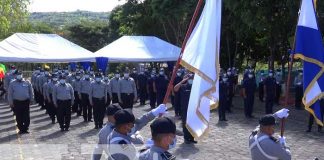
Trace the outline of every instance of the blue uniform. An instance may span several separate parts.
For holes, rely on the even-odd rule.
[[[184,135],[184,139],[188,141],[193,141],[194,139],[195,138],[191,135],[186,126],[187,113],[189,100],[190,96],[191,90],[192,85],[188,83],[181,86],[179,91],[180,99],[181,112],[182,126]]]
[[[219,86],[219,111],[218,109],[219,116],[219,120],[222,121],[222,120],[226,120],[226,116],[225,115],[226,108],[228,108],[228,102],[227,98],[228,100],[229,90],[229,84],[228,82],[220,81]]]
[[[169,81],[165,75],[160,75],[156,78],[155,83],[156,91],[157,91],[156,93],[157,105],[159,105],[163,103],[163,100],[166,93]]]
[[[273,111],[272,111],[275,98],[276,92],[276,85],[277,87],[276,79],[273,77],[267,77],[264,82],[266,97],[265,113],[268,114],[272,114]]]
[[[150,79],[149,77],[147,84],[147,88],[149,95],[150,104],[151,108],[155,108],[156,106],[156,93],[154,91],[153,83],[155,83],[155,77],[151,77]]]
[[[244,102],[244,106],[245,116],[248,117],[252,117],[253,108],[254,102],[254,95],[256,88],[256,83],[254,78],[249,78],[245,80],[244,79],[243,85],[245,92],[246,98],[245,96]]]

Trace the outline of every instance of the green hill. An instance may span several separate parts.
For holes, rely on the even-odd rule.
[[[98,12],[80,11],[76,11],[74,12],[36,12],[30,13],[29,20],[32,23],[44,23],[50,26],[55,28],[59,28],[75,24],[79,24],[83,21],[95,21],[108,22],[109,12]]]

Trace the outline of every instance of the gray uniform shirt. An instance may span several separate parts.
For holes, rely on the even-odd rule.
[[[4,87],[7,91],[8,90],[10,82],[14,80],[14,78],[15,78],[13,74],[9,73],[5,76],[4,81]]]
[[[19,101],[28,100],[26,99],[32,100],[34,95],[33,96],[33,91],[31,83],[27,80],[25,80],[23,79],[22,81],[14,80],[11,82],[8,88],[8,100],[10,105],[14,104],[13,103],[13,100],[21,100]]]
[[[57,100],[71,100],[72,104],[74,100],[74,91],[72,87],[69,83],[65,83],[64,85],[60,84],[55,85],[54,89],[53,90],[53,101],[56,106],[57,106]]]
[[[88,94],[89,94],[90,90],[91,83],[91,79],[87,80],[83,79],[81,80],[80,89],[80,95],[81,93]]]
[[[121,98],[121,93],[124,93],[129,94],[133,93],[136,98],[137,96],[137,91],[135,82],[133,78],[124,79],[124,78],[120,80],[119,79],[118,86],[118,98]]]
[[[110,83],[109,79],[108,81],[104,81],[104,83],[105,83],[107,87],[107,91],[110,97],[112,97],[112,92],[110,84]]]
[[[52,101],[53,100],[53,96],[51,98],[51,95],[53,95],[53,92],[55,85],[59,83],[57,82],[51,81],[53,82],[48,83],[47,90],[46,94],[47,100],[51,100]]]
[[[47,82],[47,77],[44,75],[40,75],[42,76],[37,77],[37,84],[36,84],[38,88],[38,91],[42,94],[43,94],[42,91],[44,90],[42,89],[43,85]]]
[[[140,160],[175,160],[176,157],[174,156],[166,150],[159,147],[153,145],[151,148],[140,154],[139,159]]]
[[[100,160],[102,153],[103,149],[105,151],[108,156],[107,150],[108,138],[108,137],[114,128],[114,124],[108,122],[105,126],[105,127],[101,129],[98,136],[99,136],[99,140],[98,143],[93,152],[92,159],[93,160]],[[155,118],[155,117],[152,112],[148,112],[136,120],[135,119],[135,124],[133,130],[132,128],[132,132],[136,133],[135,132],[140,130],[145,126],[151,121]],[[134,142],[137,143],[139,142]]]
[[[71,84],[75,92],[76,92],[80,93],[81,85],[81,80],[74,79]]]
[[[281,145],[280,143],[273,141],[275,140],[270,139],[270,137],[264,134],[259,132],[257,135],[257,138],[259,138],[263,136],[266,136],[266,138],[258,142],[263,150],[266,154],[270,156],[275,157],[281,160],[291,160],[291,154],[289,148],[286,147]],[[250,152],[251,152],[252,160],[268,160],[268,158],[262,154],[257,145],[254,145]],[[249,139],[249,145],[251,148],[251,145],[255,142],[254,137],[252,134]]]
[[[92,99],[93,98],[104,98],[106,102],[107,100],[107,86],[104,82],[100,81],[99,83],[97,82],[92,82],[90,87],[89,96],[89,100],[91,104],[93,104]]]
[[[48,90],[48,86],[49,82],[48,82],[44,84],[42,88],[43,89],[42,94],[43,92],[43,96],[45,100],[48,100],[48,95],[47,97],[48,93],[47,94]]]
[[[118,93],[118,83],[120,79],[115,77],[110,80],[110,84],[109,84],[111,89],[110,89],[112,93]]]

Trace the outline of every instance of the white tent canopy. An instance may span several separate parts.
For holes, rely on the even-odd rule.
[[[43,34],[21,33],[16,33],[0,42],[0,62],[38,62],[42,63],[57,62],[74,62],[91,61],[95,61],[95,57],[93,53],[55,34]]]
[[[109,59],[109,62],[156,62],[171,61],[175,61],[178,59],[181,49],[178,47],[160,39],[156,37],[150,36],[123,36],[105,47],[95,52],[96,57],[105,57]]]

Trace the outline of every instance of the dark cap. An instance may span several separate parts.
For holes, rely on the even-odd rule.
[[[260,118],[259,120],[259,124],[262,126],[266,126],[275,125],[275,117],[271,114],[267,114],[269,115],[266,115]]]
[[[115,122],[116,125],[131,123],[134,123],[135,121],[135,116],[128,110],[123,109],[118,111],[114,114]]]
[[[53,73],[52,76],[52,78],[57,78],[58,77],[57,73]]]
[[[100,73],[96,73],[95,76],[97,78],[101,78],[102,76],[102,74]]]
[[[63,74],[61,74],[59,78],[62,79],[66,79],[66,76]]]
[[[22,71],[18,70],[15,70],[14,74],[17,75],[22,75]]]
[[[175,134],[176,132],[176,126],[175,124],[170,118],[166,117],[160,117],[158,118],[150,125],[152,136],[155,136],[159,134],[164,134],[171,133]]]
[[[123,109],[117,104],[112,104],[108,106],[106,111],[106,115],[109,116],[115,115],[114,114],[118,111]]]

